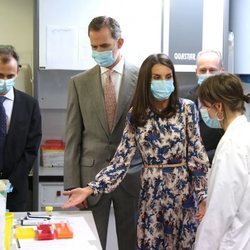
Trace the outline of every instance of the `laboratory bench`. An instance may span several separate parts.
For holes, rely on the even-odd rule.
[[[53,211],[49,214],[46,212],[31,212],[28,214],[24,212],[18,212],[14,213],[13,234],[13,239],[12,250],[16,250],[20,249],[25,250],[45,250],[58,250],[56,249],[64,250],[75,249],[102,250],[95,224],[93,216],[91,211]],[[34,227],[35,231],[38,227],[38,225],[47,225],[50,223],[53,225],[63,223],[61,224],[67,223],[72,230],[73,234],[72,238],[64,239],[66,238],[60,239],[56,237],[50,240],[24,239],[16,239],[15,234],[15,230],[19,227],[23,228]],[[36,231],[36,238],[38,234]],[[46,218],[49,217],[50,219]]]

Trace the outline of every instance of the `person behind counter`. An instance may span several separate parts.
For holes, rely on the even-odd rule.
[[[146,58],[141,67],[139,73],[137,86],[131,109],[128,114],[127,121],[120,144],[109,166],[100,171],[96,178],[85,187],[63,192],[70,198],[62,205],[64,209],[81,204],[89,195],[112,192],[125,176],[137,147],[139,148],[144,164],[141,175],[141,186],[139,206],[139,216],[137,224],[137,249],[191,249],[195,239],[195,235],[198,221],[202,219],[204,213],[207,185],[206,175],[209,164],[207,155],[199,134],[198,115],[195,105],[192,101],[178,98],[178,88],[176,76],[172,61],[164,54],[154,54]],[[198,211],[196,206],[197,202],[199,206]]]
[[[200,87],[198,94],[201,104],[201,112],[204,122],[208,125],[214,128],[223,128],[225,132],[218,145],[215,154],[208,185],[208,190],[207,207],[205,215],[198,229],[195,247],[196,250],[227,249],[242,250],[250,249],[250,150],[250,124],[244,114],[244,101],[250,104],[250,95],[244,95],[242,85],[240,80],[236,75],[225,73],[208,77]]]

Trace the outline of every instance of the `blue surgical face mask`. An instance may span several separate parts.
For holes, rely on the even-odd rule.
[[[198,82],[197,80],[198,85],[201,85],[205,79],[206,79],[211,75],[207,74],[202,74],[198,75]]]
[[[175,89],[173,82],[173,79],[169,79],[171,80],[152,80],[151,83],[151,91],[155,99],[159,100],[160,101],[168,99],[169,97]]]
[[[211,128],[221,128],[220,121],[219,123],[218,117],[213,118],[213,119],[209,117],[209,114],[207,109],[205,108],[201,108],[200,111],[202,118],[206,125]]]
[[[96,63],[102,67],[108,67],[112,65],[116,61],[117,57],[118,56],[114,57],[113,52],[114,48],[113,50],[102,51],[98,51],[94,50],[92,52],[92,57],[96,62]]]
[[[14,83],[15,78],[10,78],[12,79],[3,80],[5,79],[0,79],[0,93],[5,94],[14,86],[15,82]]]

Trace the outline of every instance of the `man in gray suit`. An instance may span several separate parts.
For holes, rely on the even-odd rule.
[[[65,143],[66,142],[64,169],[64,183],[65,189],[70,189],[81,186],[86,186],[88,182],[92,181],[97,173],[103,168],[107,166],[112,158],[121,139],[125,123],[126,117],[136,86],[138,69],[125,61],[120,52],[124,40],[121,36],[121,32],[119,24],[111,17],[100,16],[93,19],[90,23],[88,29],[88,33],[92,49],[92,56],[98,64],[89,70],[75,76],[73,76],[69,84],[66,129]],[[120,185],[114,192],[91,197],[86,203],[82,204],[79,208],[90,208],[93,214],[103,250],[106,248],[107,229],[111,202],[113,202],[116,222],[116,229],[118,240],[119,249],[130,250],[135,249],[136,243],[136,215],[138,198],[140,185],[139,177],[141,162],[141,158],[137,156],[123,181]],[[108,77],[107,72],[112,69],[111,76],[115,91],[116,105],[115,115],[112,127],[109,127],[108,116],[106,110],[104,92],[106,82]]]

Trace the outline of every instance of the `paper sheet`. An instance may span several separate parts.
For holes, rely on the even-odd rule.
[[[57,26],[47,25],[47,44],[46,57],[47,55],[46,69],[76,69],[78,62],[78,36],[76,27]]]

